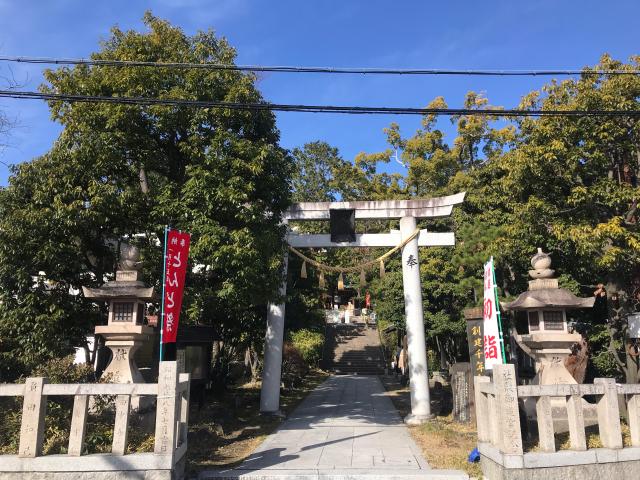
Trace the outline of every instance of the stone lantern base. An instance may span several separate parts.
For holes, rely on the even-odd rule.
[[[531,354],[534,358],[536,366],[536,375],[532,381],[534,385],[578,384],[577,382],[565,366],[565,361],[571,353],[571,346],[583,339],[579,333],[552,332],[546,331],[521,336],[521,342],[529,348]],[[566,406],[566,399],[562,397],[550,397],[555,433],[568,432],[568,418]],[[595,404],[591,404],[582,399],[585,426],[597,425],[597,412]],[[523,402],[527,418],[530,423],[536,423],[536,398],[530,397]]]
[[[112,324],[105,326],[99,326],[95,328],[95,333],[101,335],[105,338],[105,344],[112,352],[112,359],[103,373],[109,383],[144,383],[144,380],[138,368],[134,358],[135,353],[153,332],[153,328],[143,325],[121,324],[123,325]],[[151,406],[152,401],[151,397],[131,396],[131,410],[140,410]]]

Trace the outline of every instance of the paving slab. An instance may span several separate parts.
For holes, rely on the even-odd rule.
[[[280,427],[263,442],[243,463],[234,469],[205,471],[200,474],[200,479],[291,480],[389,479],[393,480],[403,478],[421,480],[469,479],[464,472],[431,469],[415,443],[390,399],[385,394],[384,388],[377,376],[342,375],[332,376],[310,393],[307,397]]]

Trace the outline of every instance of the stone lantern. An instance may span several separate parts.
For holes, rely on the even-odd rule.
[[[154,332],[153,328],[142,323],[145,316],[146,302],[153,299],[153,288],[146,287],[140,279],[139,264],[139,252],[136,247],[124,244],[121,248],[121,259],[115,281],[110,281],[98,288],[82,288],[85,298],[107,301],[109,305],[108,322],[107,326],[96,326],[95,333],[105,337],[105,344],[112,352],[112,359],[103,374],[111,375],[111,381],[115,383],[144,383],[144,379],[139,371],[134,358],[135,352]]]
[[[569,330],[567,324],[567,311],[593,307],[595,297],[581,298],[574,295],[569,291],[559,287],[557,278],[553,278],[555,272],[551,268],[551,257],[538,248],[538,252],[530,259],[533,269],[529,271],[530,278],[528,291],[519,295],[515,301],[501,304],[507,311],[525,311],[528,324],[528,334],[516,335],[516,340],[526,353],[534,359],[536,375],[531,383],[539,385],[564,384],[578,384],[566,367],[565,363],[575,344],[582,342],[582,336]],[[554,421],[566,416],[565,398],[552,398],[552,405]],[[525,409],[529,418],[535,418],[535,402],[525,402]],[[591,409],[587,406],[585,414]]]

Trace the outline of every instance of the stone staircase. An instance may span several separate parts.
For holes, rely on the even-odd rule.
[[[324,367],[336,374],[351,375],[384,375],[385,364],[376,327],[355,323],[353,324],[327,324],[325,358]]]

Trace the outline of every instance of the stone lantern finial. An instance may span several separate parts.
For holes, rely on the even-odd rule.
[[[140,260],[140,251],[138,247],[124,241],[120,246],[120,258],[118,264],[118,269],[116,272],[116,280],[120,282],[133,282],[140,281],[142,263]]]
[[[553,269],[550,269],[552,263],[550,255],[542,251],[542,248],[538,248],[536,253],[531,260],[531,264],[534,270],[529,270],[529,274],[531,278],[536,279],[545,279],[552,278],[555,272]]]
[[[140,257],[140,253],[139,248],[134,245],[127,243],[122,242],[120,246],[120,253],[119,270],[124,271],[139,271],[141,267]]]

